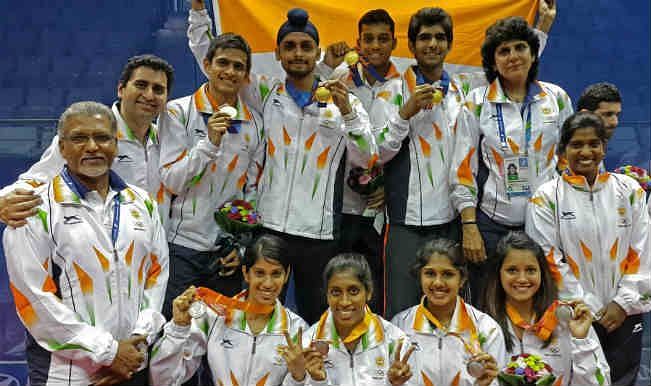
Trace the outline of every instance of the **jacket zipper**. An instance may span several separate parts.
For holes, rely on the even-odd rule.
[[[251,351],[251,356],[249,362],[248,368],[246,374],[246,378],[247,378],[243,384],[245,385],[249,385],[249,379],[254,361],[254,358],[256,351],[257,334],[253,336],[253,341]]]
[[[354,355],[353,353],[349,353],[350,358],[349,365],[350,365],[352,381],[353,385],[356,385],[356,380],[354,368]]]
[[[595,239],[597,242],[598,251],[597,252],[595,257],[599,260],[602,256],[602,250],[600,241],[600,237],[599,222],[593,220],[597,218],[596,209],[594,203],[594,194],[591,187],[590,196],[590,201],[592,209],[593,216],[592,217],[595,232],[597,237]],[[596,267],[594,265],[591,267],[592,273],[596,274],[600,276],[600,278],[594,277],[594,283],[603,282],[608,283],[608,279],[603,278],[601,274],[601,270],[593,269]],[[600,290],[600,297],[604,300],[610,286],[611,285],[603,285]],[[594,284],[592,288],[596,289],[596,284]],[[600,261],[595,263],[600,265]]]

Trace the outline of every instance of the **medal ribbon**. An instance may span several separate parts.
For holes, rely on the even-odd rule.
[[[547,308],[540,319],[534,324],[527,323],[521,316],[516,309],[507,302],[506,305],[506,312],[511,322],[522,329],[531,331],[543,341],[547,341],[556,327],[558,321],[556,315],[556,308],[563,303],[558,300],[556,300]]]
[[[269,314],[274,311],[275,305],[265,305],[255,304],[224,295],[205,287],[198,287],[195,292],[195,296],[216,312],[219,313],[218,306],[220,306],[228,310],[236,309],[247,313],[264,315]]]
[[[378,82],[383,83],[387,80],[376,70],[374,66],[370,64],[366,58],[360,54],[359,55],[360,59],[358,63]],[[363,85],[362,79],[356,63],[349,66],[353,81],[356,87],[359,87]]]
[[[298,90],[289,80],[286,80],[285,85],[287,91],[297,105],[302,109],[309,105],[313,102],[313,95],[319,83],[319,79],[315,78],[310,92]]]
[[[420,306],[423,313],[428,320],[436,326],[436,328],[443,332],[444,334],[454,336],[461,340],[463,344],[465,349],[469,354],[474,355],[478,354],[481,350],[478,337],[478,333],[475,324],[471,322],[469,327],[470,333],[470,342],[467,342],[465,338],[458,332],[450,331],[442,325],[442,324],[422,303]],[[460,303],[460,307],[464,307],[458,311],[461,312],[466,313],[465,307],[461,301]],[[461,314],[458,316],[461,317]]]
[[[442,91],[444,96],[447,94],[449,87],[450,81],[450,77],[446,71],[442,71],[441,78],[439,81],[438,89],[439,87]],[[417,66],[414,66],[413,69],[416,76],[416,85],[428,84],[432,84],[436,82],[430,80],[425,78],[425,77],[420,71]]]

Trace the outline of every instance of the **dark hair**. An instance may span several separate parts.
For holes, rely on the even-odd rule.
[[[422,8],[412,15],[409,22],[408,33],[408,40],[413,44],[414,44],[422,26],[428,26],[441,25],[446,35],[446,37],[449,45],[453,40],[453,26],[452,19],[448,13],[441,8],[435,7],[429,7],[425,8]]]
[[[484,297],[485,311],[495,319],[502,329],[505,339],[507,351],[512,351],[514,343],[508,331],[508,317],[506,313],[506,295],[500,279],[500,272],[505,259],[509,252],[514,249],[529,251],[533,253],[539,265],[541,273],[541,284],[533,299],[533,307],[536,315],[542,316],[545,311],[558,297],[558,292],[556,284],[553,280],[544,252],[540,245],[522,231],[510,232],[499,241],[496,248],[495,259],[491,266],[494,270],[489,273],[488,281]],[[551,343],[551,337],[545,344]]]
[[[567,146],[571,140],[574,134],[578,129],[585,128],[594,128],[596,134],[604,145],[607,141],[607,132],[604,126],[603,120],[599,116],[592,112],[588,111],[580,111],[569,116],[565,121],[561,129],[560,142],[559,140],[558,150],[559,154],[563,154]]]
[[[447,257],[455,268],[458,270],[463,278],[467,278],[467,266],[459,243],[445,238],[436,238],[428,241],[419,248],[416,255],[416,261],[412,264],[410,273],[418,279],[420,276],[420,271],[428,264],[430,259],[434,254],[438,254]]]
[[[482,63],[486,77],[490,84],[500,75],[495,68],[495,52],[498,46],[505,42],[516,40],[521,40],[526,41],[529,46],[533,61],[527,79],[528,84],[532,82],[537,78],[539,60],[538,55],[540,43],[538,38],[533,30],[522,17],[509,17],[499,20],[489,27],[486,31],[485,39],[481,47]]]
[[[286,242],[278,236],[267,234],[263,234],[256,239],[251,246],[246,248],[243,261],[243,265],[247,272],[259,259],[273,260],[273,261],[282,265],[286,272],[288,271],[290,263],[288,256]]]
[[[166,74],[167,82],[167,93],[170,94],[174,80],[174,69],[167,61],[157,56],[149,54],[145,54],[143,55],[139,55],[129,58],[122,70],[118,84],[121,86],[125,86],[131,78],[132,75],[135,70],[140,67],[147,67],[155,71],[162,71]]]
[[[251,48],[245,39],[240,35],[233,33],[224,33],[211,40],[210,45],[204,58],[211,63],[215,54],[218,49],[236,49],[240,50],[246,54],[247,61],[246,66],[247,74],[250,70],[251,66]]]
[[[385,9],[375,9],[367,12],[359,19],[358,24],[358,34],[361,33],[362,27],[364,25],[368,25],[385,24],[389,25],[391,32],[393,37],[395,33],[395,23],[389,14]]]
[[[349,271],[363,284],[367,292],[368,293],[372,294],[373,288],[373,280],[370,267],[366,259],[362,254],[354,253],[342,253],[337,255],[328,262],[323,272],[323,281],[324,289],[327,289],[328,283],[332,276],[338,273]]]
[[[593,112],[599,108],[599,102],[617,102],[621,103],[622,99],[618,88],[613,84],[605,82],[600,82],[588,86],[583,92],[577,102],[577,110],[582,110],[584,109]]]

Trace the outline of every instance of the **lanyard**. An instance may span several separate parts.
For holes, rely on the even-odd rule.
[[[366,58],[360,55],[360,63],[365,70],[377,81],[381,83],[385,83],[386,79],[376,70],[374,66],[370,64]],[[353,81],[356,87],[362,87],[363,83],[361,76],[357,67],[357,62],[353,65],[349,66]]]
[[[450,81],[450,77],[446,71],[442,71],[441,78],[438,82],[438,86],[442,89],[444,97],[447,93],[449,88]],[[431,84],[435,83],[426,78],[420,71],[417,66],[413,67],[416,77],[416,84],[419,85],[426,84]]]
[[[288,80],[286,80],[286,89],[289,94],[297,105],[302,109],[309,105],[314,101],[312,97],[314,90],[318,87],[319,80],[315,79],[313,83],[312,90],[308,92],[299,90]]]
[[[117,192],[113,199],[113,221],[111,229],[111,237],[113,246],[115,247],[119,233],[120,213],[120,194],[121,193]],[[68,187],[70,189],[79,197],[82,197],[71,177],[68,173],[68,171],[66,167],[61,174],[61,176]]]
[[[527,97],[522,107],[520,112],[522,117],[524,117],[524,113],[526,109],[525,130],[525,142],[524,146],[525,156],[528,155],[528,148],[531,138],[532,133],[531,116],[531,109],[530,102]],[[496,113],[498,129],[498,133],[501,147],[503,152],[506,152],[509,148],[505,132],[505,127],[502,108],[502,104],[497,102],[496,107]]]

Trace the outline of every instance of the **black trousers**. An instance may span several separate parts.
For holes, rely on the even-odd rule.
[[[598,336],[607,361],[610,367],[610,373],[613,386],[634,386],[640,367],[643,331],[644,331],[643,316],[642,314],[628,316],[620,327],[612,332],[608,334],[605,328],[596,322],[592,324]]]
[[[322,275],[326,265],[339,251],[339,240],[320,240],[291,235],[264,228],[262,232],[280,237],[288,244],[288,257],[294,274],[296,303],[299,315],[310,325],[316,322],[327,307],[325,291]]]
[[[447,238],[458,242],[460,238],[460,223],[458,218],[448,223],[431,226],[414,226],[395,224],[389,224],[387,232],[387,242],[385,248],[385,289],[385,315],[390,320],[394,315],[407,308],[419,303],[421,292],[417,278],[411,275],[411,268],[415,262],[418,249],[426,242],[437,237]]]
[[[375,313],[383,315],[384,281],[383,242],[382,235],[377,233],[373,225],[375,218],[349,214],[343,214],[342,219],[342,226],[340,242],[340,253],[352,252],[361,254],[365,256],[372,271],[374,285],[372,298],[368,305]]]
[[[487,256],[487,260],[478,264],[468,263],[470,292],[470,299],[466,299],[474,306],[482,310],[484,301],[483,297],[488,278],[491,272],[495,269],[495,255],[496,247],[500,239],[512,231],[523,231],[525,226],[508,226],[495,222],[479,209],[476,210],[477,225],[483,239]]]

